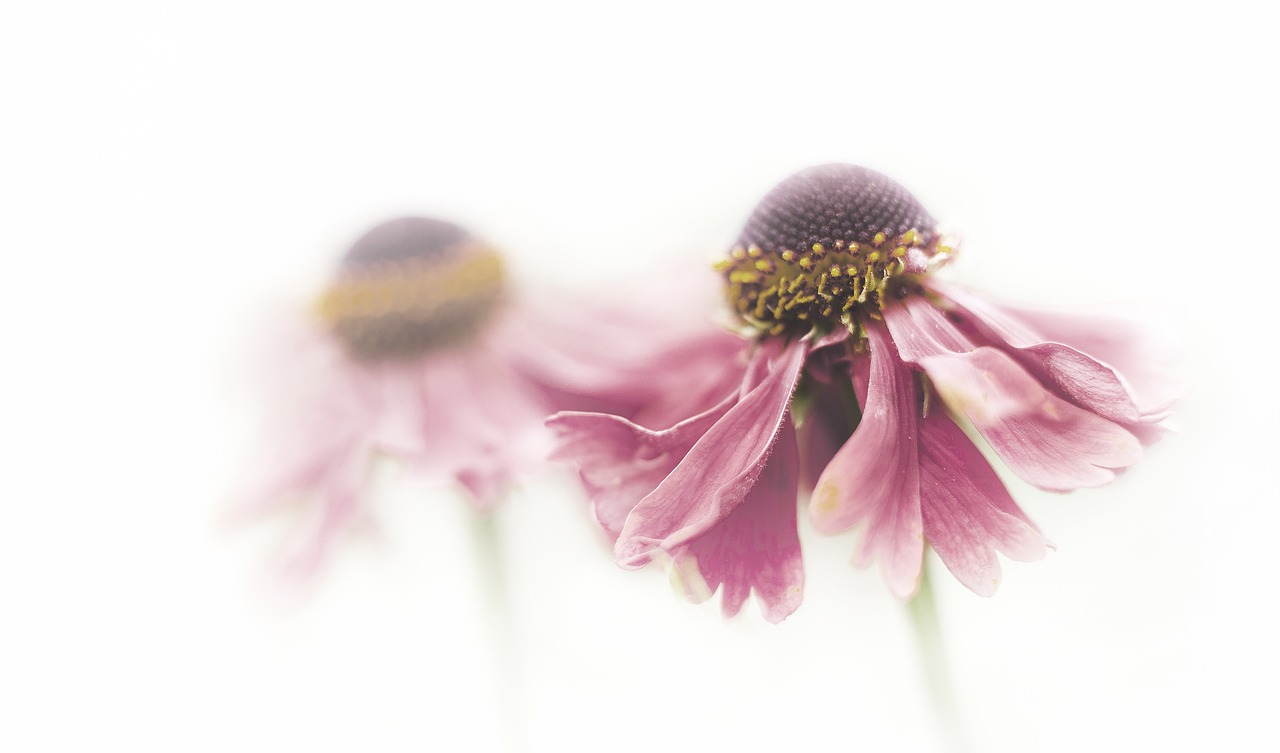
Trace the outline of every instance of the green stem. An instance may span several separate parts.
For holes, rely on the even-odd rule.
[[[927,555],[922,565],[920,585],[916,595],[907,605],[917,632],[928,688],[937,717],[939,731],[957,753],[965,753],[969,748],[956,705],[949,673],[933,589],[929,573]]]
[[[468,504],[471,511],[471,529],[476,557],[477,580],[485,601],[487,630],[492,648],[492,676],[498,721],[505,737],[506,749],[516,751],[527,749],[526,730],[520,696],[520,666],[499,531],[496,521],[496,511],[492,509],[478,509]]]

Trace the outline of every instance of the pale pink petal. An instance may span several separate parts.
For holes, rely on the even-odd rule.
[[[245,521],[287,504],[299,502],[324,487],[333,467],[344,464],[356,447],[366,448],[376,428],[381,402],[379,379],[348,360],[340,348],[310,323],[286,318],[277,324],[272,361],[263,360],[256,370],[271,382],[262,398],[274,436],[255,460],[246,490],[228,513],[231,521]]]
[[[852,437],[840,449],[819,478],[810,505],[810,517],[820,531],[831,534],[865,523],[854,561],[861,568],[879,559],[881,572],[892,594],[907,599],[916,590],[922,562],[923,548],[919,482],[916,393],[913,374],[900,359],[884,326],[873,322],[866,327],[870,348],[870,375],[862,419]]]
[[[695,566],[701,577],[700,588],[688,588],[689,593],[712,593],[723,584],[722,608],[726,616],[736,615],[754,588],[763,616],[776,624],[796,610],[802,601],[804,574],[797,528],[797,504],[799,460],[794,433],[790,421],[785,421],[773,451],[758,479],[745,498],[725,519],[688,545],[685,552],[676,556],[676,574],[687,573]],[[684,556],[692,557],[692,562],[681,562]]]
[[[484,508],[494,503],[516,474],[534,469],[549,449],[549,437],[541,423],[548,407],[537,392],[483,343],[467,349],[433,354],[417,367],[420,407],[409,403],[386,407],[389,413],[403,412],[420,416],[421,455],[408,458],[414,471],[453,477],[469,491],[474,502]]]
[[[496,323],[493,337],[503,345],[510,363],[546,392],[554,410],[604,412],[636,418],[639,410],[649,407],[654,414],[643,418],[644,425],[668,426],[683,418],[711,407],[723,395],[722,384],[739,380],[743,366],[739,358],[745,346],[743,338],[713,326],[702,301],[717,300],[717,296],[681,295],[671,285],[686,286],[689,276],[680,276],[662,286],[668,293],[656,307],[651,300],[635,301],[619,300],[615,292],[610,300],[573,299],[548,296],[513,302],[513,312]],[[665,412],[654,404],[669,402],[672,397],[678,404]],[[694,276],[700,289],[713,275]]]
[[[920,430],[920,479],[923,528],[926,538],[955,577],[976,593],[983,596],[993,595],[1000,581],[1001,569],[996,557],[996,550],[1017,561],[1034,561],[1042,558],[1051,545],[1017,506],[996,474],[979,451],[943,411],[935,410],[922,420]]]
[[[368,446],[362,443],[356,443],[340,456],[332,459],[305,500],[308,510],[308,522],[285,554],[281,575],[287,587],[300,587],[312,577],[323,562],[337,539],[367,513],[362,508],[364,488],[373,454]]]
[[[608,414],[563,412],[548,418],[547,425],[556,433],[557,445],[550,459],[571,462],[576,466],[588,495],[595,519],[614,540],[619,536],[627,517],[638,502],[655,489],[686,455],[691,447],[721,418],[736,401],[736,393],[716,407],[662,431],[653,431],[620,417]]]
[[[782,423],[807,352],[805,342],[785,344],[766,344],[755,354],[740,393],[740,399],[692,448],[675,469],[631,511],[614,550],[620,565],[638,568],[647,563],[656,548],[670,551],[698,537],[729,515],[744,499],[761,472]]]
[[[1026,481],[1043,489],[1062,491],[1105,484],[1115,478],[1115,470],[1134,464],[1143,454],[1135,436],[1116,424],[1054,396],[1004,352],[986,347],[964,354],[943,354],[919,360],[946,405],[964,414],[1009,467]]]

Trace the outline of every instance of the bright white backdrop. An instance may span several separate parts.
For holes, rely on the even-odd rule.
[[[932,722],[910,623],[873,573],[847,567],[852,541],[804,534],[809,583],[804,607],[780,626],[765,625],[751,603],[735,621],[673,598],[659,573],[617,570],[568,480],[549,473],[513,496],[499,517],[513,602],[505,655],[478,592],[467,510],[454,492],[383,484],[377,493],[384,529],[348,548],[307,603],[280,611],[256,591],[258,568],[282,532],[269,526],[225,536],[213,524],[253,438],[238,365],[267,309],[308,291],[347,242],[372,222],[408,211],[456,218],[508,250],[522,285],[567,281],[607,292],[677,258],[711,259],[731,242],[751,205],[780,178],[812,162],[856,161],[894,175],[966,240],[954,277],[1010,300],[1090,308],[1128,302],[1158,309],[1182,344],[1187,392],[1176,434],[1112,487],[1058,498],[1010,481],[1016,497],[1059,547],[1044,563],[1007,565],[1001,592],[988,601],[939,576],[939,605],[962,718],[975,751],[1253,748],[1277,702],[1273,554],[1280,499],[1275,220],[1279,9],[1273,3],[867,4],[489,4],[187,4],[127,2],[5,10],[0,32],[3,281],[0,326],[7,351],[3,396],[5,490],[0,530],[0,749],[89,751],[116,742],[137,750],[499,750],[514,731],[534,750],[770,749],[947,750]],[[504,731],[494,720],[516,707],[522,720]]]

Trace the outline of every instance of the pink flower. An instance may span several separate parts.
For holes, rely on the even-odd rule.
[[[802,171],[772,190],[749,218],[737,245],[718,267],[742,333],[715,369],[699,363],[697,373],[676,357],[655,360],[649,372],[688,374],[713,388],[656,416],[561,412],[548,422],[559,435],[555,458],[576,463],[598,521],[614,539],[617,562],[630,569],[664,559],[692,599],[706,598],[722,585],[724,613],[735,614],[753,589],[766,618],[776,623],[800,606],[804,577],[796,523],[798,490],[812,485],[809,518],[825,534],[861,528],[854,564],[877,562],[892,593],[906,599],[917,589],[926,541],[961,582],[980,595],[992,595],[1001,577],[996,551],[1019,562],[1040,559],[1050,547],[961,427],[972,427],[1016,475],[1041,488],[1059,491],[1104,484],[1140,458],[1143,444],[1158,438],[1169,404],[1147,400],[1137,388],[1161,376],[1141,368],[1142,382],[1128,380],[1119,369],[1140,360],[1138,341],[1106,324],[1001,307],[933,276],[955,253],[919,202],[892,179],[858,166],[828,165]]]
[[[620,386],[632,364],[652,358],[649,346],[635,334],[653,325],[609,307],[585,311],[581,302],[517,300],[508,289],[499,254],[454,224],[423,218],[402,218],[377,226],[353,244],[309,319],[295,320],[272,356],[268,378],[283,382],[277,451],[264,459],[265,473],[239,514],[255,516],[289,503],[301,508],[307,519],[285,567],[288,575],[303,577],[312,573],[341,534],[369,515],[366,486],[373,463],[381,456],[397,460],[411,472],[443,482],[456,482],[478,508],[490,508],[517,475],[541,465],[551,444],[543,422],[549,412],[569,408],[629,412],[656,402],[669,385],[654,379],[650,387]],[[619,342],[602,365],[598,342]]]

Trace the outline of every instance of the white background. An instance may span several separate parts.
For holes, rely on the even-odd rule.
[[[909,618],[873,573],[849,568],[852,540],[803,533],[809,583],[804,606],[780,626],[766,625],[752,604],[726,623],[715,605],[689,606],[672,595],[659,572],[618,570],[571,483],[554,472],[528,483],[499,514],[513,619],[497,630],[479,593],[469,512],[454,491],[382,483],[375,500],[384,528],[346,548],[310,599],[284,610],[260,591],[263,564],[287,528],[268,526],[227,534],[214,525],[254,438],[241,364],[268,311],[311,291],[343,246],[372,222],[410,211],[457,219],[508,250],[522,285],[567,281],[610,292],[675,259],[711,260],[730,244],[752,204],[779,179],[812,162],[851,161],[884,170],[909,187],[966,242],[952,276],[1008,300],[1091,308],[1130,301],[1159,311],[1183,347],[1181,429],[1113,486],[1063,497],[1009,485],[1059,549],[1041,564],[1007,563],[1000,593],[981,600],[936,569],[941,618],[966,739],[975,751],[1244,750],[1274,744],[1278,488],[1276,176],[1277,6],[1273,3],[819,4],[701,6],[693,3],[363,4],[344,11],[316,3],[50,3],[0,19],[0,210],[3,466],[0,506],[0,750],[29,750],[492,750],[520,737],[533,750],[948,750],[962,747],[934,724]]]

